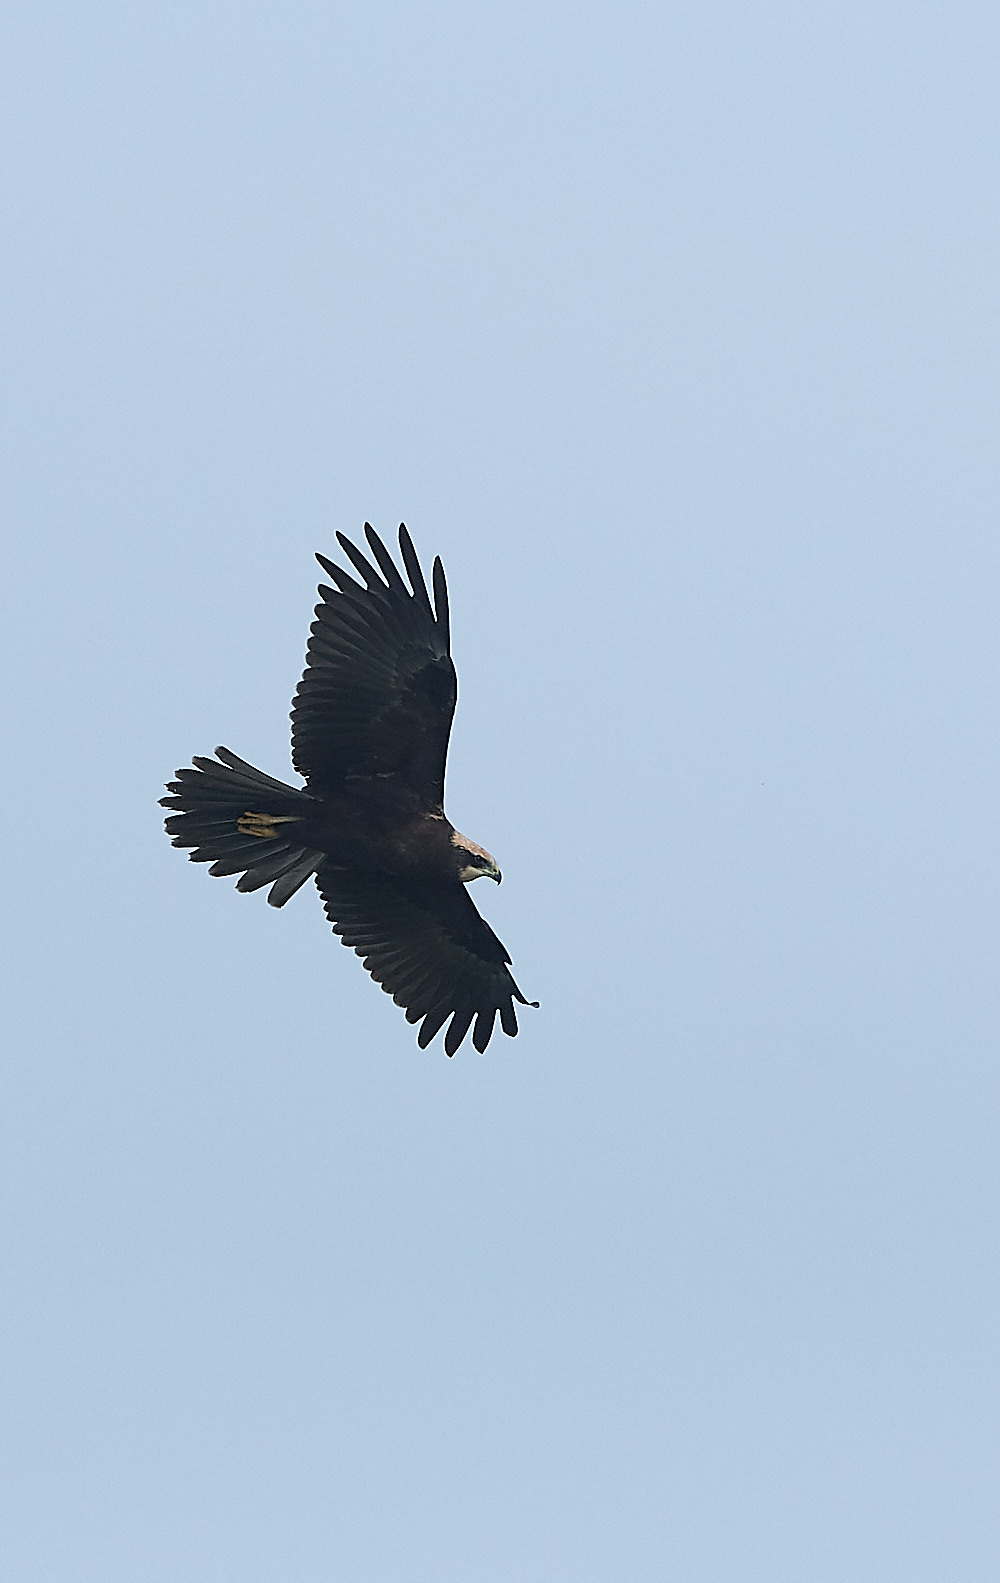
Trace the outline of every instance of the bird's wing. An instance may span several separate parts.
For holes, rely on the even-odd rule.
[[[412,879],[385,874],[344,871],[327,862],[317,871],[316,880],[332,929],[361,957],[368,972],[405,1012],[410,1023],[422,1022],[417,1041],[424,1048],[451,1016],[444,1043],[449,1057],[458,1049],[474,1020],[473,1043],[480,1052],[486,1050],[498,1011],[504,1033],[513,1037],[518,1031],[513,1001],[529,1005],[510,975],[506,950],[475,907],[464,886],[456,881]]]
[[[433,609],[410,536],[401,524],[399,540],[409,588],[379,537],[368,524],[364,530],[378,569],[340,532],[336,537],[363,581],[364,586],[321,555],[316,557],[337,587],[322,586],[309,641],[306,668],[292,704],[292,753],[294,765],[314,790],[335,791],[366,780],[415,792],[425,809],[441,811],[446,753],[457,694],[456,676],[450,656],[448,599],[443,567],[437,558],[433,570]]]

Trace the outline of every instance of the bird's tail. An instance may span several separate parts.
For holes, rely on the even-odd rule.
[[[189,849],[192,862],[209,862],[211,875],[241,874],[236,889],[247,893],[271,884],[268,903],[280,908],[314,872],[324,857],[323,852],[302,844],[301,827],[315,808],[314,798],[266,775],[221,746],[215,758],[193,757],[194,768],[181,768],[167,789],[172,795],[161,799],[161,805],[178,811],[164,821],[175,846]]]

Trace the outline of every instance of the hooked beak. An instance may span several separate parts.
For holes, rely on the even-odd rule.
[[[498,885],[501,883],[502,877],[501,873],[498,868],[490,877],[493,878]]]

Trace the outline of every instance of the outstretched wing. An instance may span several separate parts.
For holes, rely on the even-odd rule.
[[[414,1023],[422,1020],[417,1042],[423,1049],[451,1016],[445,1039],[446,1054],[454,1055],[475,1019],[473,1043],[481,1053],[489,1043],[498,1011],[504,1033],[513,1037],[518,1031],[513,1001],[529,1005],[510,975],[506,950],[475,907],[464,885],[456,881],[406,879],[387,874],[344,871],[327,862],[317,871],[316,882],[334,931],[363,958],[365,968]]]
[[[336,791],[365,780],[413,791],[427,811],[441,811],[447,748],[458,685],[450,655],[447,589],[440,558],[433,567],[433,610],[412,542],[403,524],[399,531],[400,550],[411,587],[407,586],[382,541],[367,523],[364,531],[378,568],[340,532],[336,538],[364,582],[364,586],[321,555],[316,556],[337,587],[322,586],[308,645],[307,666],[293,701],[292,761],[313,790]]]

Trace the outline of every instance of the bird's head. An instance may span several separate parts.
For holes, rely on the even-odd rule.
[[[499,884],[502,877],[496,861],[485,849],[456,831],[452,836],[452,843],[455,848],[458,861],[458,877],[464,883],[468,883],[477,878],[487,876]]]

